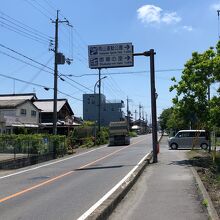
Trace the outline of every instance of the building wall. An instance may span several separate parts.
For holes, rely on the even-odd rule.
[[[20,122],[25,123],[29,123],[38,124],[39,122],[39,110],[36,109],[34,105],[30,102],[27,102],[21,105],[16,108],[16,116],[19,120]],[[26,114],[21,114],[22,109],[26,110]],[[36,112],[36,116],[32,115],[32,111]]]
[[[122,109],[124,106],[124,105],[123,101],[116,103],[108,103],[106,100],[105,96],[102,94],[101,95],[101,109],[100,107],[101,113],[101,125],[106,126],[112,121],[119,121],[124,120],[124,114],[122,110]],[[99,99],[99,95],[97,94],[84,94],[83,97],[83,118],[84,120],[93,121],[98,121],[98,117]]]
[[[13,122],[17,122],[16,121],[26,124],[24,123],[34,124],[38,124],[39,122],[39,110],[35,108],[35,107],[31,102],[27,102],[23,104],[14,109],[0,109],[0,114],[6,118],[7,119],[11,118],[9,119]],[[26,111],[26,114],[21,114],[21,109],[22,109]],[[31,115],[31,111],[35,111],[36,113],[36,115]]]

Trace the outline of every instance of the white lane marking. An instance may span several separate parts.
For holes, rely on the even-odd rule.
[[[84,220],[93,212],[108,198],[129,178],[138,167],[147,157],[150,153],[148,153],[148,154],[144,156],[134,168],[119,182],[108,192],[99,200],[83,214],[76,220]]]
[[[78,157],[92,152],[103,148],[107,146],[107,145],[102,146],[104,147],[100,147],[86,152],[76,155],[63,159],[49,163],[39,166],[32,168],[31,168],[24,170],[14,173],[10,174],[0,177],[0,180],[3,179],[13,176],[25,173],[31,171],[39,169],[45,167],[55,164],[68,160],[70,160],[70,159]]]
[[[49,163],[39,166],[31,168],[24,170],[14,173],[10,174],[0,177],[0,180],[3,179],[13,176],[17,175],[31,171],[39,169],[45,167],[59,163],[64,161],[69,160],[73,158],[74,158],[90,153],[99,149],[101,149],[107,146],[105,144],[105,146],[94,149],[80,154],[76,155],[63,159]]]

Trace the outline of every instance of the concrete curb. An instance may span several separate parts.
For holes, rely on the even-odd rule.
[[[149,162],[152,158],[152,152],[147,154],[145,159],[138,167],[123,183],[113,194],[109,197],[92,213],[85,219],[90,220],[106,220],[110,215],[123,198],[125,197],[128,192],[132,187],[138,179],[140,175],[141,175],[145,168],[149,163]]]
[[[202,199],[207,201],[208,202],[207,209],[209,216],[212,220],[220,220],[220,218],[218,216],[216,209],[215,209],[211,199],[207,191],[198,174],[196,170],[192,167],[191,168],[191,169],[197,183],[198,187],[201,192],[202,195]]]

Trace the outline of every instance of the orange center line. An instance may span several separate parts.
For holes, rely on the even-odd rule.
[[[30,187],[18,192],[8,196],[1,199],[0,198],[0,203],[4,202],[8,200],[19,196],[33,190],[45,185],[46,185],[62,178],[71,174],[75,172],[76,171],[70,171],[65,173],[64,173],[58,176],[52,178],[48,180]],[[109,157],[127,148],[144,140],[145,139],[141,140],[129,145],[129,146],[124,147],[109,154],[108,154],[105,156],[93,161],[82,166],[77,169],[82,169],[96,163],[97,162]]]

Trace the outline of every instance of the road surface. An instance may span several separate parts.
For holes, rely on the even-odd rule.
[[[0,176],[0,220],[55,220],[57,219],[62,220],[77,219],[81,216],[120,181],[146,154],[152,150],[151,135],[146,135],[133,138],[130,146],[123,146],[111,147],[105,146],[98,148],[76,155],[70,157],[41,164],[24,169],[17,170],[7,175]]]

